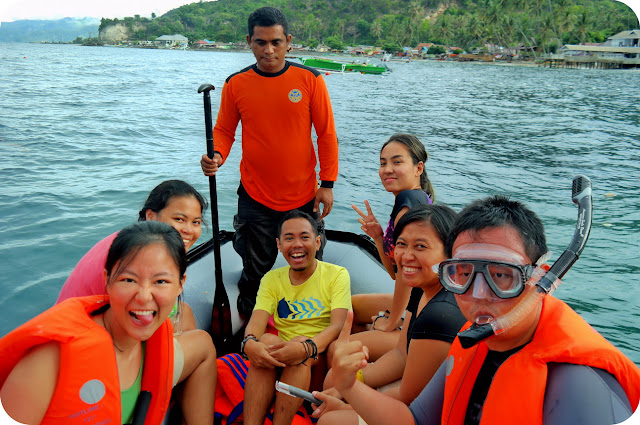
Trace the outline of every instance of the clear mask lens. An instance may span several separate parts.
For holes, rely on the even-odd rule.
[[[465,293],[473,283],[477,273],[482,273],[487,283],[493,292],[500,298],[510,298],[518,296],[523,290],[526,280],[529,278],[531,266],[522,266],[505,262],[494,261],[490,260],[463,260],[455,259],[453,260],[447,260],[439,264],[439,275],[441,283],[447,290],[459,294]]]

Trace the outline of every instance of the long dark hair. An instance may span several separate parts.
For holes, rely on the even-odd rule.
[[[430,223],[433,227],[446,249],[446,243],[456,220],[457,214],[453,209],[448,206],[441,204],[428,204],[426,205],[418,205],[412,208],[403,215],[399,220],[394,230],[393,237],[395,243],[402,232],[407,225],[414,222],[423,222]],[[447,257],[450,258],[452,253],[446,252]]]
[[[146,221],[146,212],[149,210],[158,213],[165,208],[171,199],[175,197],[193,197],[198,201],[201,207],[202,215],[207,208],[208,204],[204,197],[194,188],[189,184],[181,180],[168,180],[161,183],[152,190],[139,213],[138,221]],[[204,224],[204,216],[202,219]]]
[[[420,177],[420,184],[423,191],[428,195],[432,202],[435,202],[435,191],[428,177],[426,164],[429,157],[428,153],[420,140],[415,135],[400,133],[396,133],[389,138],[382,146],[381,151],[391,142],[397,142],[406,146],[415,165],[419,165],[419,162],[423,162],[423,171]]]
[[[186,253],[184,247],[184,243],[178,231],[171,226],[165,223],[156,221],[144,221],[131,224],[120,231],[112,243],[107,255],[105,266],[108,278],[107,287],[118,276],[144,247],[156,243],[162,244],[167,250],[178,268],[180,275],[180,279],[185,274],[187,266]]]

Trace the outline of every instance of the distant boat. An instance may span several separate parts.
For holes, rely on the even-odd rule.
[[[411,60],[410,59],[409,57],[402,57],[394,56],[389,53],[385,53],[381,59],[381,61],[386,62],[392,61],[393,62],[400,62],[407,63]]]
[[[357,63],[320,58],[309,58],[299,57],[300,60],[304,65],[323,70],[339,72],[359,72],[365,74],[381,74],[391,70],[386,65],[382,66],[378,66],[367,63]]]

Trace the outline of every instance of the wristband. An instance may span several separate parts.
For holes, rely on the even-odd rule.
[[[253,340],[257,342],[258,340],[256,336],[252,334],[248,334],[242,341],[241,343],[240,352],[241,355],[246,361],[248,358],[245,353],[244,348],[245,350],[245,346],[248,341],[249,340]]]
[[[364,383],[365,383],[362,369],[359,369],[357,372],[356,379],[361,382]]]
[[[301,364],[306,366],[306,362],[309,358],[313,358],[314,360],[318,360],[318,351],[317,347],[315,343],[312,339],[308,339],[306,340],[301,342],[305,350],[306,354],[307,357],[299,364]]]
[[[381,318],[387,318],[388,320],[388,317],[383,315],[378,315],[380,316],[376,316],[372,323],[371,329],[373,330],[377,330],[375,328],[376,321]]]

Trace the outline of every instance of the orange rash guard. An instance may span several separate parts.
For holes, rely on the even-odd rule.
[[[314,69],[285,61],[285,68],[278,73],[268,74],[260,71],[255,64],[228,77],[223,87],[219,112],[213,133],[215,150],[226,160],[234,141],[238,122],[242,120],[242,159],[240,165],[241,182],[248,194],[259,203],[277,211],[286,211],[300,207],[314,198],[318,185],[316,177],[316,154],[311,135],[311,125],[315,129],[317,136],[318,156],[320,163],[320,181],[336,181],[338,173],[338,145],[332,109],[326,85],[320,73]]]

